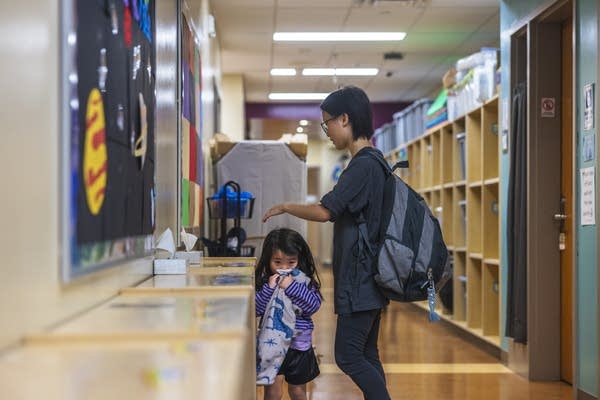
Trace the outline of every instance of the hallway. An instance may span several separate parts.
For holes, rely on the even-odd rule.
[[[530,382],[513,373],[498,360],[455,334],[453,330],[440,323],[432,325],[428,322],[426,314],[412,305],[393,302],[383,315],[379,342],[380,354],[386,373],[388,386],[392,399],[429,400],[435,399],[448,400],[566,400],[572,398],[572,386],[558,382]],[[330,268],[321,268],[319,272],[322,281],[325,300],[320,310],[314,317],[315,330],[313,339],[320,359],[321,375],[308,386],[309,400],[362,400],[362,396],[352,381],[337,368],[333,356],[333,346],[335,326],[331,272]],[[257,399],[262,399],[262,388],[257,389]],[[290,399],[285,395],[284,400]]]

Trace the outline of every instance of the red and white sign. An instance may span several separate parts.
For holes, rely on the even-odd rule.
[[[541,117],[546,118],[554,118],[555,116],[556,106],[556,102],[555,98],[542,98],[541,101]]]

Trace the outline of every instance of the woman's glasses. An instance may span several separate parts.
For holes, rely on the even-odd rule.
[[[332,117],[320,123],[321,127],[326,134],[328,133],[328,128],[327,124],[328,122],[333,120],[337,118],[337,116],[333,117]]]

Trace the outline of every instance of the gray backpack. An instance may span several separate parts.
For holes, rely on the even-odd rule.
[[[366,224],[362,215],[358,221],[359,231],[359,250],[364,249],[374,259],[375,279],[382,293],[391,300],[407,302],[430,300],[431,320],[438,318],[434,313],[435,303],[435,294],[448,280],[452,275],[451,261],[442,234],[438,220],[434,217],[423,198],[393,172],[397,168],[408,168],[408,161],[402,161],[390,168],[385,160],[370,152],[369,156],[377,159],[386,172],[381,225],[378,242],[374,249],[369,240]]]

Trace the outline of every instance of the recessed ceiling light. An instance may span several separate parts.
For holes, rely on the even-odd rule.
[[[298,133],[302,133],[304,132],[304,128],[299,126],[299,127],[296,128],[296,132]]]
[[[270,72],[271,76],[295,76],[296,74],[296,69],[292,68],[272,68]]]
[[[403,40],[406,36],[406,32],[275,32],[273,35],[273,41],[398,41]]]
[[[307,76],[372,76],[377,75],[379,69],[375,68],[306,68],[302,70],[302,75]]]
[[[267,97],[271,100],[323,100],[330,93],[286,93],[280,92],[282,93],[270,93]]]
[[[309,122],[308,120],[302,119],[304,120],[300,120],[299,123],[300,126],[308,126]]]

